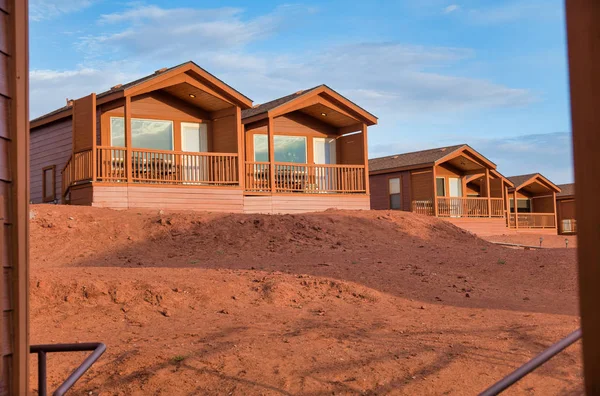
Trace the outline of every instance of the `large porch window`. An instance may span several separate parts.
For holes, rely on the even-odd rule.
[[[137,148],[142,148],[160,150],[173,150],[173,121],[138,119],[133,118],[131,121],[132,147]],[[125,147],[124,117],[110,117],[111,141],[111,146],[116,147]]]
[[[518,198],[517,201],[517,209],[518,213],[531,213],[531,200],[527,198]],[[514,200],[515,199],[511,198],[509,199],[510,203],[510,211],[514,213]]]
[[[276,135],[273,137],[275,162],[300,163],[307,163],[307,137],[294,136]],[[263,134],[254,135],[254,160],[257,162],[268,162],[268,136]]]

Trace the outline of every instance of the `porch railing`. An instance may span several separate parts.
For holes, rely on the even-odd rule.
[[[518,228],[555,228],[555,217],[554,213],[518,213]],[[510,212],[509,219],[509,228],[516,228],[515,223],[515,214]]]
[[[137,183],[199,185],[238,185],[238,155],[233,153],[202,153],[158,150],[136,149],[132,150],[130,166],[132,170],[128,171],[127,150],[123,147],[97,147],[97,180],[108,182],[126,182],[130,173],[132,182]]]
[[[486,217],[504,217],[503,199],[501,198],[471,197],[437,197],[438,207],[438,217],[467,217],[471,218]],[[491,213],[488,208],[488,199],[489,201],[489,208],[491,208]]]
[[[71,186],[79,182],[92,180],[93,176],[93,165],[92,150],[86,150],[74,154],[69,158],[62,171],[61,180],[62,192],[64,197]]]
[[[365,170],[363,165],[314,164],[281,163],[274,163],[274,180],[275,192],[286,193],[366,193]],[[246,179],[246,190],[252,192],[272,191],[270,176],[270,164],[265,162],[248,162],[245,169]]]
[[[412,203],[412,210],[414,213],[432,216],[434,216],[434,211],[433,200],[414,200]]]

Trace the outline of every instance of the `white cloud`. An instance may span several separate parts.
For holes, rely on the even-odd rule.
[[[63,14],[79,11],[92,5],[96,0],[30,0],[29,5],[29,16],[32,21],[38,21],[55,18]]]
[[[459,5],[455,4],[452,4],[444,8],[444,13],[451,13],[458,10],[460,8]]]

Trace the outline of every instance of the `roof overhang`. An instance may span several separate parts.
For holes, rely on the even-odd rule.
[[[545,187],[553,192],[559,193],[562,190],[558,186],[553,183],[542,175],[538,173],[534,175],[520,184],[513,187],[514,190],[518,191],[526,187],[536,183]]]
[[[242,120],[244,124],[255,122],[268,118],[274,118],[295,111],[302,111],[314,117],[319,117],[325,114],[321,120],[327,123],[331,123],[330,119],[325,118],[330,116],[328,110],[339,120],[347,125],[338,124],[337,127],[351,127],[355,124],[363,123],[369,126],[377,124],[378,118],[325,85],[322,85],[299,95],[295,98],[269,110],[255,115]]]
[[[452,161],[462,156],[467,160],[476,165],[483,168],[487,168],[491,170],[496,168],[496,165],[481,154],[469,146],[465,145],[449,153],[445,156],[435,161],[435,165],[439,165],[448,162]]]

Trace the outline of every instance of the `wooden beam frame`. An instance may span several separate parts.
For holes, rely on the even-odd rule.
[[[600,206],[596,203],[600,192],[598,181],[600,174],[600,162],[597,157],[600,150],[600,119],[598,115],[600,84],[598,76],[598,66],[600,62],[600,3],[596,0],[566,0],[567,37],[569,61],[571,110],[575,173],[576,195],[576,213],[578,232],[578,259],[581,324],[583,333],[583,367],[586,395],[600,394],[600,311],[597,306],[600,299],[600,243]]]
[[[492,218],[491,213],[491,198],[490,179],[490,175],[489,170],[487,167],[485,171],[486,192],[487,199],[488,217]]]
[[[368,169],[368,129],[367,125],[363,122],[361,130],[363,137],[363,157],[365,176],[364,174],[365,180],[365,192],[368,196],[370,193],[369,172]]]
[[[275,168],[274,145],[274,124],[272,118],[268,118],[267,130],[269,161],[270,164],[269,169],[271,188],[272,193],[276,193],[275,176]]]
[[[131,103],[131,97],[126,97],[124,107],[124,133],[125,137],[126,157],[126,164],[127,182],[131,184],[133,180],[132,159],[132,141],[131,118],[131,112],[132,108]]]

